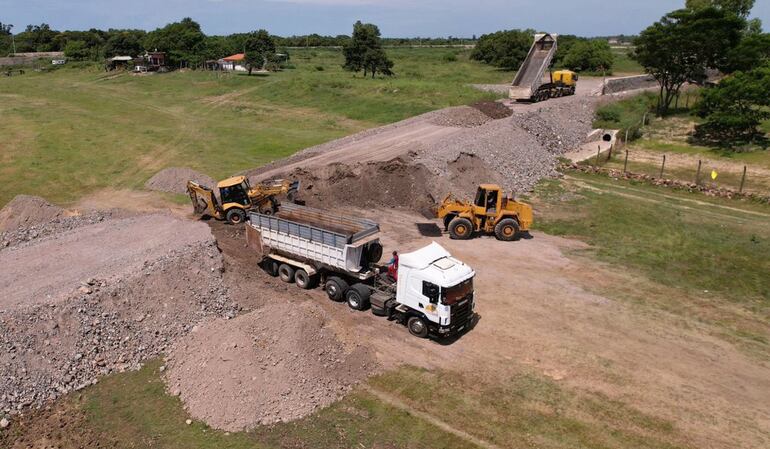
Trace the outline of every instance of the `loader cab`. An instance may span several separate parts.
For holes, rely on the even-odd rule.
[[[501,204],[502,196],[500,193],[500,187],[492,184],[483,184],[479,186],[474,203],[476,207],[483,209],[483,214],[489,216],[496,216],[499,210],[501,210]]]
[[[217,186],[219,190],[221,202],[223,206],[234,203],[246,207],[250,206],[251,202],[249,195],[250,187],[248,180],[245,176],[237,176],[219,182]]]

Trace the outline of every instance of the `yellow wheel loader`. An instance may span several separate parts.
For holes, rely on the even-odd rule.
[[[504,196],[500,186],[492,184],[482,184],[478,188],[475,200],[471,203],[454,199],[451,194],[447,196],[439,207],[437,214],[439,219],[443,219],[445,230],[449,232],[451,238],[463,240],[472,238],[475,233],[494,234],[498,240],[511,241],[528,233],[533,221],[532,207],[529,205]]]
[[[234,224],[245,222],[248,210],[255,209],[264,214],[272,214],[276,212],[280,204],[276,197],[284,193],[291,202],[299,190],[299,181],[277,180],[251,186],[246,176],[237,176],[218,182],[217,187],[219,195],[219,200],[211,188],[199,184],[193,181],[187,181],[187,192],[192,202],[195,213],[204,216],[208,216]]]

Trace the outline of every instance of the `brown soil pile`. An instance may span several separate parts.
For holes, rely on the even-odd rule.
[[[430,214],[430,210],[437,200],[432,192],[434,177],[423,165],[413,163],[401,158],[388,161],[349,165],[337,163],[311,170],[296,169],[288,177],[301,180],[300,198],[310,206],[328,208],[336,206],[352,206],[364,208],[382,207],[391,208],[406,208]]]
[[[482,101],[470,105],[471,107],[476,109],[492,119],[501,119],[512,116],[512,110],[500,102],[492,101]]]
[[[216,428],[233,431],[252,428],[258,425],[298,419],[334,402],[355,384],[365,379],[376,367],[373,356],[363,346],[348,350],[337,338],[333,330],[326,326],[326,318],[322,309],[311,301],[301,302],[274,302],[254,311],[227,322],[216,320],[196,329],[175,346],[169,357],[168,386],[171,393],[180,396],[190,414]]]
[[[7,231],[19,228],[33,226],[46,223],[65,214],[64,209],[51,204],[41,197],[25,195],[18,195],[3,207],[0,211],[0,232]]]
[[[208,187],[214,188],[216,183],[212,178],[189,168],[167,168],[157,173],[144,184],[147,189],[178,194],[185,194],[187,181],[191,180]]]

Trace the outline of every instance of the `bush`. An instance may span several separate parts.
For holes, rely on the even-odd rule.
[[[452,53],[454,52],[445,54],[442,56],[442,60],[445,62],[454,62],[458,60],[456,53]]]
[[[611,129],[618,129],[624,135],[627,129],[629,132],[629,140],[633,140],[642,136],[641,127],[641,123],[645,114],[653,111],[656,104],[656,95],[649,93],[645,93],[636,96],[602,106],[596,110],[596,119],[593,125],[596,128]]]
[[[319,66],[315,66],[315,70],[318,71],[323,71],[325,70],[323,66],[317,65]]]
[[[484,62],[504,69],[513,70],[518,69],[526,57],[532,43],[535,30],[516,30],[500,31],[495,33],[482,35],[479,39],[470,55],[471,59]]]
[[[563,63],[565,67],[578,72],[599,72],[603,70],[610,73],[614,62],[614,57],[607,41],[601,40],[581,41],[574,42],[567,54],[565,55]]]

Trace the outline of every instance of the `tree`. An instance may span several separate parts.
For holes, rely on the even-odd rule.
[[[202,53],[205,37],[198,23],[189,18],[185,18],[181,21],[169,24],[162,28],[157,29],[147,34],[145,38],[143,47],[149,50],[156,50],[166,52],[166,60],[169,65],[174,66],[184,63],[191,64],[202,62]]]
[[[343,52],[345,59],[343,67],[347,70],[355,72],[364,71],[364,77],[370,72],[373,79],[377,72],[390,76],[392,73],[393,62],[388,58],[381,44],[380,30],[376,25],[357,21],[354,25],[353,32],[351,38],[343,47]]]
[[[534,30],[529,29],[527,30],[516,30],[500,31],[490,34],[482,35],[479,39],[470,55],[471,59],[483,62],[501,68],[509,70],[517,70],[525,59],[532,44],[534,32]]]
[[[763,121],[770,118],[770,65],[766,65],[748,72],[739,72],[722,80],[716,87],[704,90],[696,111],[699,116],[705,118],[705,122],[696,127],[696,136],[721,143],[729,143],[741,140],[748,140],[761,134],[756,127]]]
[[[580,40],[573,44],[563,60],[563,65],[571,70],[579,72],[584,71],[594,71],[592,72],[604,71],[611,72],[614,61],[614,57],[611,48],[606,40]]]
[[[88,59],[91,54],[90,50],[84,41],[76,40],[70,40],[64,48],[64,53],[66,57],[76,60],[84,60]]]
[[[766,33],[764,34],[752,34],[744,36],[741,41],[728,55],[727,62],[723,69],[725,72],[730,73],[737,71],[749,71],[770,62],[770,34]]]
[[[744,22],[736,16],[719,9],[711,7],[697,10],[684,9],[671,12],[643,31],[634,42],[636,47],[633,56],[660,84],[658,114],[665,115],[685,82],[701,83],[706,80],[706,68],[720,68],[727,65],[727,55],[739,42]]]
[[[142,30],[109,30],[107,39],[104,48],[104,53],[106,57],[123,56],[138,56],[145,49],[142,42],[147,34]]]
[[[267,64],[271,57],[275,55],[276,50],[275,43],[266,30],[262,29],[250,34],[249,38],[245,42],[245,60],[250,76],[254,67],[264,68]]]
[[[686,8],[693,10],[706,9],[710,7],[723,10],[734,14],[741,18],[746,19],[754,6],[755,0],[686,0]]]

